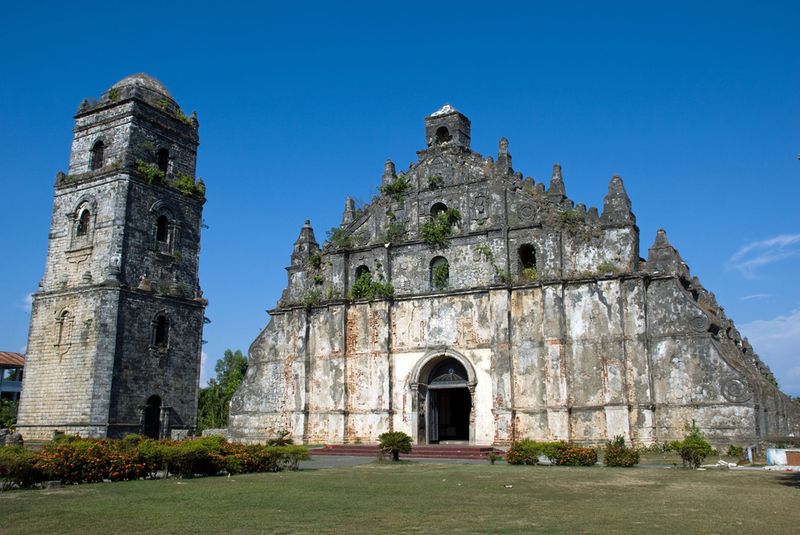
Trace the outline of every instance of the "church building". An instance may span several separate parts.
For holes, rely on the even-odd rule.
[[[401,173],[387,160],[378,196],[360,210],[347,198],[341,224],[321,247],[308,220],[302,228],[291,255],[287,286],[268,323],[250,348],[248,374],[232,400],[229,433],[235,441],[262,441],[287,429],[296,440],[308,443],[374,443],[383,431],[404,431],[418,444],[448,443],[505,444],[523,438],[597,444],[619,435],[637,445],[682,438],[686,425],[695,422],[712,443],[750,444],[762,438],[800,433],[800,407],[777,388],[775,379],[717,302],[688,267],[661,229],[643,259],[639,249],[639,229],[621,178],[611,177],[601,211],[568,198],[560,166],[555,164],[548,187],[514,170],[508,140],[501,139],[496,157],[484,157],[470,149],[471,120],[448,104],[425,119],[425,148],[417,152],[418,161]]]

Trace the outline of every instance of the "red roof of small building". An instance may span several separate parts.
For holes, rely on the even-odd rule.
[[[24,367],[25,361],[25,357],[21,353],[0,351],[0,365],[8,367]]]

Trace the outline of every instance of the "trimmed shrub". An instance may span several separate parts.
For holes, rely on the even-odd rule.
[[[233,475],[241,473],[272,472],[276,472],[280,470],[278,459],[273,447],[257,445],[231,444],[225,445],[225,455],[224,459],[226,472]]]
[[[35,463],[37,457],[35,453],[27,450],[20,446],[0,446],[0,490],[8,490],[16,486],[21,488],[30,487],[43,480],[43,474],[36,468]]]
[[[300,462],[310,458],[308,448],[291,444],[275,446],[232,444],[227,442],[224,437],[212,436],[180,441],[156,440],[137,435],[130,435],[121,440],[89,439],[65,435],[57,438],[37,454],[18,447],[0,447],[0,489],[31,486],[47,479],[59,480],[64,483],[82,483],[139,479],[146,477],[156,478],[159,471],[164,471],[165,477],[172,475],[185,478],[214,475],[224,470],[231,474],[254,472],[275,472],[283,470],[297,470]],[[281,442],[291,442],[284,435]]]
[[[555,464],[559,465],[574,466],[591,466],[597,463],[597,453],[595,449],[591,448],[579,447],[570,444],[566,444],[558,450],[555,460]]]
[[[539,457],[543,455],[552,463],[556,465],[560,454],[561,450],[568,446],[564,441],[536,441],[529,439],[523,439],[513,444],[506,454],[506,460],[511,464],[520,464],[533,465],[539,463]]]
[[[513,444],[506,453],[506,460],[509,464],[518,465],[533,465],[538,464],[540,455],[542,451],[541,443],[528,439],[523,439]]]
[[[385,454],[391,453],[393,461],[399,461],[399,453],[408,453],[412,450],[411,437],[408,435],[400,431],[396,432],[387,432],[379,435],[379,444],[381,452]]]
[[[632,467],[639,463],[640,458],[638,450],[634,448],[626,446],[625,441],[623,436],[617,436],[612,440],[607,442],[605,446],[603,463],[608,466],[617,467]]]
[[[77,483],[100,482],[107,479],[113,481],[139,479],[146,474],[144,463],[139,462],[136,452],[124,450],[118,441],[71,438],[65,438],[47,445],[38,455],[34,466],[43,473],[47,479],[59,480],[65,483]]]
[[[292,445],[287,446],[267,447],[267,452],[274,456],[277,462],[278,470],[287,470],[294,471],[299,469],[299,461],[311,459],[308,449],[304,446]],[[410,436],[409,438],[409,452],[410,450]]]
[[[151,479],[156,479],[159,471],[164,471],[165,477],[169,472],[169,468],[168,463],[171,458],[171,451],[172,445],[161,441],[147,438],[143,440],[139,441],[136,447],[137,460],[144,465],[146,473]]]
[[[216,437],[212,436],[172,443],[168,449],[167,463],[171,472],[182,478],[191,478],[196,475],[209,476],[217,474],[225,468],[225,458],[221,448],[225,441],[224,437]]]
[[[711,455],[714,451],[711,445],[704,439],[702,434],[693,421],[692,424],[686,428],[687,434],[683,441],[674,441],[669,444],[669,449],[678,453],[682,459],[684,467],[695,469],[699,467],[707,456]]]

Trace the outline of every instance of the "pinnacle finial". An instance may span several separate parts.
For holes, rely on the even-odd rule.
[[[555,162],[553,169],[547,195],[559,201],[566,197],[565,185],[563,181],[561,164]]]
[[[635,224],[635,217],[632,212],[631,207],[631,203],[620,176],[614,174],[609,183],[608,192],[604,199],[604,206],[601,218],[601,222],[608,225],[628,225]]]
[[[650,273],[667,273],[682,276],[688,278],[689,274],[688,268],[681,258],[678,252],[670,243],[664,229],[658,229],[654,242],[648,251],[647,265],[646,268]],[[605,210],[603,215],[605,216]]]

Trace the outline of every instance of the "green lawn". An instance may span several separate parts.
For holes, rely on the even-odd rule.
[[[776,473],[735,471],[693,471],[669,468],[636,468],[630,469],[555,467],[522,467],[505,465],[402,463],[398,465],[372,463],[358,466],[284,473],[181,480],[142,481],[74,486],[51,490],[12,491],[0,494],[0,531],[6,535],[40,533],[212,533],[217,532],[276,533],[514,533],[538,531],[552,533],[797,533],[800,528],[800,476]]]

